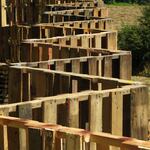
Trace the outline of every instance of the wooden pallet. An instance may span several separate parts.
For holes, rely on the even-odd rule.
[[[94,132],[89,132],[82,129],[69,128],[58,125],[49,124],[40,122],[22,119],[11,117],[0,117],[0,124],[2,127],[2,131],[1,133],[3,138],[1,138],[1,149],[6,149],[10,150],[14,148],[17,149],[24,150],[22,149],[28,150],[32,150],[34,149],[39,150],[44,149],[42,150],[47,150],[51,149],[52,150],[56,149],[63,150],[63,149],[70,150],[70,149],[75,150],[91,150],[96,149],[94,150],[104,149],[109,150],[113,148],[114,149],[120,148],[122,150],[137,150],[144,149],[142,150],[150,149],[150,143],[145,141],[141,141],[139,140],[126,137],[110,135],[110,134]],[[15,131],[19,131],[18,135],[13,134],[14,132]]]
[[[60,59],[52,59],[48,61],[29,62],[17,63],[12,63],[11,65],[23,66],[36,67],[54,70],[58,69],[63,68],[63,71],[67,72],[71,72],[84,74],[95,75],[100,76],[117,78],[130,80],[131,78],[131,54],[130,52],[120,51],[120,52],[109,55],[110,54],[103,54],[103,50],[102,52],[102,56],[100,53],[96,54],[101,56],[89,56],[72,58]],[[95,71],[91,71],[91,68],[95,68]],[[78,68],[78,72],[77,70],[74,70],[74,68]]]
[[[13,66],[9,68],[9,84],[8,82],[9,88],[9,97],[10,103],[21,101],[29,100],[35,97],[39,97],[58,95],[58,94],[67,93],[78,92],[86,90],[97,90],[116,89],[124,87],[122,86],[127,86],[136,84],[136,83],[129,81],[119,79],[102,77],[83,74],[64,72],[63,71],[63,65],[58,65],[59,69],[55,69],[57,70],[61,70],[62,71],[57,71],[40,68],[22,67],[17,66]],[[95,68],[91,68],[90,72],[95,72]],[[73,68],[77,70],[73,72],[77,72],[79,68]],[[15,85],[15,89],[14,90],[13,85]],[[17,78],[14,77],[17,76]],[[41,84],[42,81],[42,86]]]
[[[55,11],[57,12],[53,11],[49,11],[45,12],[41,15],[41,22],[43,23],[47,23],[64,22],[69,21],[86,20],[93,20],[108,18],[108,10],[105,8],[97,8],[99,9],[95,8],[97,9],[75,9],[71,10]]]
[[[98,90],[104,94],[106,98],[106,108],[104,109],[104,113],[108,113],[107,111],[112,109],[112,113],[115,114],[111,116],[114,120],[121,117],[120,121],[122,121],[122,117],[123,112],[127,114],[128,118],[131,114],[132,117],[127,119],[131,120],[131,126],[133,126],[133,132],[132,136],[137,138],[146,139],[147,135],[148,115],[148,92],[146,87],[134,82],[123,80],[107,78],[102,77],[85,75],[72,73],[68,73],[59,71],[55,71],[44,69],[37,68],[21,67],[11,67],[9,75],[9,103],[12,103],[22,101],[29,101],[37,97],[43,97],[57,95],[65,93],[72,93],[89,90]],[[97,110],[97,114],[101,110],[99,105],[97,105],[98,109],[94,104],[91,104],[93,108],[90,108]],[[121,123],[117,121],[113,121],[112,125],[116,130],[121,129],[114,124]],[[110,120],[109,117],[104,117],[107,121],[107,125]],[[91,119],[98,116],[93,114],[93,116]],[[99,125],[94,121],[93,123],[96,125]],[[98,102],[100,100],[98,96],[97,98]],[[117,133],[117,131],[114,131],[113,134]],[[120,115],[116,118],[116,114]],[[122,107],[127,107],[127,110]],[[138,121],[143,118],[143,121]],[[114,92],[111,95],[110,92]],[[79,96],[79,93],[75,95]],[[102,118],[99,115],[98,118]],[[78,110],[77,108],[77,113],[79,113]],[[61,100],[63,97],[61,95]],[[136,112],[138,108],[138,113]],[[15,88],[12,86],[15,85]],[[110,103],[112,100],[112,104]],[[75,109],[69,109],[74,110]],[[139,132],[136,131],[139,130]],[[16,77],[18,78],[13,78]],[[95,100],[95,95],[94,98]],[[60,113],[63,114],[65,113]],[[121,130],[123,133],[122,129]]]
[[[42,23],[33,25],[34,28],[34,26],[41,27],[56,26],[72,27],[79,28],[88,29],[88,28],[92,29],[107,30],[113,30],[112,22],[113,24],[113,22],[111,18],[106,18],[102,19],[92,20],[74,21],[61,22],[53,23]]]
[[[77,10],[75,4],[64,4],[60,6],[56,5],[48,6],[49,1],[45,2],[40,0],[34,1],[29,1],[15,0],[11,4],[5,11],[5,1],[1,2],[0,10],[4,16],[1,16],[1,26],[4,26],[2,33],[7,33],[5,37],[1,37],[0,43],[5,43],[0,50],[2,60],[6,61],[8,65],[15,65],[10,63],[24,61],[28,62],[50,60],[54,64],[50,67],[55,69],[50,71],[48,61],[43,66],[43,62],[37,63],[39,68],[23,66],[19,63],[14,66],[8,68],[9,77],[8,80],[8,88],[9,104],[0,106],[0,114],[3,115],[37,120],[47,122],[53,122],[68,126],[79,127],[98,132],[103,131],[118,135],[126,135],[146,140],[148,134],[149,104],[147,87],[139,83],[126,80],[95,76],[97,75],[112,76],[117,74],[117,77],[129,78],[131,73],[131,68],[126,73],[123,67],[131,64],[127,59],[131,60],[130,54],[124,53],[117,49],[117,32],[110,28],[112,20],[108,18],[108,12],[106,7],[94,8],[82,7],[86,1]],[[30,129],[26,128],[24,124],[26,131],[18,129],[7,128],[6,126],[1,126],[0,134],[5,137],[0,139],[0,146],[5,149],[21,149],[41,149],[42,142],[38,142],[37,148],[29,146],[28,139],[36,137],[44,142],[44,138],[36,136],[37,132],[33,129],[34,125],[32,127],[33,131],[31,137],[28,137]],[[94,150],[103,149],[115,149],[105,144],[101,146],[91,143],[85,144],[85,136],[80,136],[82,148],[76,147],[76,142],[72,141],[66,143],[75,143],[73,148],[78,149],[90,149]],[[61,147],[66,144],[65,141],[56,138],[56,144],[51,144],[59,146],[62,142],[61,146],[55,149],[62,149]],[[85,55],[87,59],[83,58],[60,60],[51,60],[55,58],[67,58],[80,57]],[[64,2],[68,3],[68,0],[54,0],[49,3],[58,4]],[[7,119],[5,118],[1,121],[6,121],[4,125],[11,125],[11,118]],[[121,149],[135,149],[139,148],[132,143],[132,147],[121,147]],[[43,135],[40,126],[36,126],[39,130],[38,135]],[[113,64],[121,69],[112,70]],[[113,58],[117,54],[117,61],[113,63]],[[15,127],[17,121],[20,126],[20,120],[14,121]],[[52,10],[58,8],[63,10],[57,11]],[[90,140],[95,139],[88,134]],[[67,145],[67,149],[73,149],[71,147]],[[79,24],[73,21],[80,20]],[[83,59],[85,59],[84,64],[81,65]],[[69,66],[64,64],[69,61]],[[34,36],[38,39],[30,39]],[[89,132],[82,130],[84,134]],[[49,10],[44,9],[46,5]],[[6,24],[12,26],[7,28]],[[58,35],[55,30],[60,31]],[[22,25],[19,27],[15,25]],[[59,126],[52,126],[57,128]],[[67,8],[70,10],[65,10]],[[44,39],[39,39],[44,37]]]
[[[59,44],[61,46],[70,46],[86,48],[97,48],[117,50],[117,32],[115,31],[106,32],[108,31],[105,32],[89,34],[84,34],[72,36],[65,36],[49,38],[39,39],[33,39],[23,40],[25,41],[21,43],[28,43],[35,44],[35,45],[39,43],[54,44]],[[84,44],[87,43],[89,44]]]
[[[1,0],[0,3],[0,9],[1,13],[0,20],[0,26],[3,27],[10,25],[18,25],[29,24],[38,23],[40,19],[41,14],[43,13],[45,9],[46,1],[44,0],[43,1],[39,0],[29,1],[31,0],[22,1],[24,0],[16,0],[12,1],[8,0]]]
[[[20,46],[22,47],[21,44],[22,40],[32,38],[36,38],[53,37],[58,36],[79,34],[86,33],[84,34],[100,32],[110,29],[113,29],[111,28],[112,20],[110,19],[101,19],[103,20],[85,21],[74,22],[69,22],[50,24],[37,24],[33,26],[14,25],[10,27],[4,27],[0,29],[0,34],[5,35],[0,37],[0,42],[1,46],[0,51],[0,61],[6,62],[4,61],[8,60],[12,62],[16,62],[20,60]],[[21,60],[22,61],[28,61],[27,59],[25,60]],[[45,59],[48,59],[48,55],[47,58]]]

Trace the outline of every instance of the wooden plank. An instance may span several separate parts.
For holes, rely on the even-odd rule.
[[[90,58],[92,59],[88,59],[88,70],[89,70],[88,74],[91,75],[97,75],[97,67],[98,69],[97,64],[97,59],[95,58]]]
[[[114,135],[117,135],[122,136],[123,134],[123,96],[122,92],[117,91],[115,92],[111,92],[112,104],[112,121],[111,126],[112,130],[111,128],[112,132],[110,132]]]
[[[133,137],[138,139],[147,140],[148,130],[148,123],[149,115],[148,117],[149,107],[148,90],[148,88],[146,87],[140,87],[142,88],[137,88],[131,89],[131,137]]]
[[[82,137],[81,137],[77,135],[68,134],[67,132],[66,145],[66,150],[81,150],[82,148]]]
[[[1,136],[0,141],[0,149],[3,150],[8,150],[8,137],[7,130],[7,126],[0,126],[0,138]],[[8,109],[4,109],[0,110],[0,116],[9,116],[9,114]]]
[[[102,76],[102,59],[99,59],[98,62],[98,76]],[[98,55],[101,56],[101,54]]]
[[[44,140],[43,145],[43,150],[54,150],[55,138],[55,132],[54,132],[50,130],[47,129],[43,131],[43,142]]]
[[[109,150],[110,148],[109,149],[110,146],[104,143],[100,144],[95,145],[97,146],[96,149],[97,150]]]
[[[96,37],[95,35],[95,48],[102,48],[101,42],[102,38],[101,40],[101,35],[97,35]]]
[[[72,60],[71,62],[72,68],[72,72],[76,73],[80,73],[80,60]],[[72,82],[72,93],[78,92],[78,81],[73,79]]]
[[[89,123],[90,121],[90,131],[97,132],[101,132],[102,130],[102,101],[103,99],[101,94],[97,95],[91,95],[90,98],[90,118]]]
[[[79,128],[79,100],[75,98],[76,99],[69,99],[67,100],[68,104],[68,126],[71,127]]]
[[[5,27],[7,24],[7,18],[5,6],[6,6],[6,0],[0,0],[0,15],[1,19],[0,17],[1,21],[0,19],[0,25],[1,27]]]
[[[131,54],[129,55],[130,54],[126,55],[120,55],[120,79],[125,79],[130,80],[131,79],[132,71],[132,58]]]
[[[57,123],[57,102],[56,104],[55,100],[51,101],[47,101],[43,102],[43,107],[42,105],[43,109],[43,122],[48,123],[58,124]]]
[[[57,69],[55,70],[64,71],[65,67],[64,61],[56,61],[56,65],[55,63],[56,67],[55,68]]]
[[[104,77],[112,77],[112,58],[110,57],[105,57],[104,60]]]
[[[117,33],[115,32],[110,32],[112,33],[108,33],[107,36],[107,48],[113,50],[117,50]]]
[[[80,36],[82,44],[81,47],[85,48],[89,48],[89,37],[85,36],[82,36],[81,38]]]
[[[31,104],[26,104],[24,105],[19,105],[18,108],[18,113],[20,118],[31,119],[32,119],[32,108]],[[27,130],[23,129],[19,129],[19,135],[20,149],[23,150],[27,150],[28,149],[28,145],[27,142],[28,144]]]
[[[90,114],[89,112],[90,116],[89,118],[90,118],[89,122],[90,128],[89,130],[92,132],[102,132],[102,99],[103,101],[102,95],[91,95],[90,98],[89,102],[90,104]],[[96,146],[97,147],[95,143],[91,143],[90,145],[90,149],[94,150],[94,149],[96,150]]]

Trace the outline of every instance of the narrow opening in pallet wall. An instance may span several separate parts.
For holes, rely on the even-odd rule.
[[[89,106],[89,101],[87,100],[85,101],[81,101],[79,104],[79,121],[80,123],[79,128],[85,129],[89,129],[88,128],[89,116],[88,118],[89,114],[89,108],[88,110]]]
[[[68,72],[71,72],[71,67],[72,69],[71,64],[72,63],[67,63],[65,66],[66,69],[64,69]]]
[[[19,149],[19,128],[9,127],[7,128],[8,132],[8,146],[9,150],[12,150],[17,149],[15,150]],[[17,112],[12,112],[8,114],[10,115],[9,116],[15,117],[19,117]]]
[[[78,92],[88,90],[90,89],[90,80],[84,79],[80,79],[80,81],[78,85],[78,90],[79,88]]]
[[[107,49],[108,48],[107,43],[107,37],[102,37],[101,40],[101,47],[105,49]]]
[[[127,137],[131,136],[131,124],[130,126],[131,120],[131,116],[130,118],[131,114],[131,96],[129,93],[128,95],[124,95],[123,98],[123,135],[125,136],[129,136]]]
[[[113,59],[112,62],[112,77],[115,78],[119,78],[120,76],[120,66],[119,68],[120,60],[118,59]]]
[[[40,121],[41,123],[43,121],[42,114],[42,108],[34,108],[36,109],[32,109],[32,120]]]
[[[102,121],[103,119],[102,124],[103,122],[102,127],[102,131],[107,133],[111,133],[111,111],[112,111],[111,107],[112,109],[111,104],[111,98],[109,97],[105,97],[107,98],[103,98],[102,111]]]
[[[80,66],[80,72],[83,74],[88,74],[88,63],[86,62],[82,62]]]
[[[8,149],[11,150],[19,150],[19,128],[9,127],[8,128]]]
[[[67,103],[65,104],[61,104],[57,105],[57,124],[64,125],[62,126],[67,126],[68,119],[67,115],[68,113],[67,109],[68,111],[68,107]]]

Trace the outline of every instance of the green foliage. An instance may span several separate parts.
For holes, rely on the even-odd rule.
[[[133,60],[133,71],[135,72],[139,71],[144,68],[145,64],[149,64],[150,62],[150,6],[143,8],[143,15],[139,20],[139,25],[133,26],[127,26],[123,27],[119,33],[119,38],[118,42],[120,49],[124,49],[133,51],[132,52]]]
[[[149,4],[150,2],[150,0],[104,0],[104,3],[109,4],[117,5],[118,2],[119,7],[121,3],[121,6],[126,5],[126,3],[134,4],[132,3],[141,4]]]
[[[109,5],[118,6],[130,6],[133,5],[127,2],[111,2],[108,0],[108,2],[105,2]],[[105,1],[106,1],[107,0],[105,0]]]

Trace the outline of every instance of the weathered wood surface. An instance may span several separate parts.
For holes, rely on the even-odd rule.
[[[6,62],[9,65],[18,65],[9,68],[8,83],[2,83],[8,85],[8,97],[11,104],[0,106],[0,114],[8,116],[16,116],[29,119],[68,126],[86,129],[95,132],[106,132],[120,136],[126,135],[146,140],[148,135],[149,105],[147,88],[141,84],[130,81],[132,69],[131,66],[131,54],[118,50],[117,45],[117,32],[112,29],[112,21],[108,16],[108,12],[107,8],[100,5],[102,1],[94,2],[80,2],[64,0],[40,1],[42,0],[26,1],[18,0],[10,1],[9,5],[4,1],[0,0],[0,34],[6,36],[0,36],[0,61]],[[60,129],[58,132],[54,129],[58,128],[48,130],[43,127],[42,130],[37,122],[29,121],[34,124],[28,128],[25,128],[26,124],[22,124],[21,120],[17,122],[14,121],[9,127],[1,126],[0,133],[3,137],[0,141],[0,149],[12,150],[17,149],[62,149],[89,149],[95,150],[102,149],[114,149],[113,145],[122,149],[139,149],[138,145],[134,141],[121,137],[121,143],[117,143],[116,139],[102,138],[97,135],[86,132],[83,130],[76,134],[72,131],[68,133],[69,128],[65,128],[65,133]],[[0,121],[1,124],[7,125],[7,121],[11,123],[11,118],[7,119],[3,118]],[[12,64],[12,62],[27,62],[25,65],[20,63],[16,64]],[[22,126],[25,129],[15,128],[12,127]],[[128,80],[113,79],[115,78],[127,79]],[[61,95],[67,93],[67,96]],[[43,97],[36,100],[34,100],[39,97]],[[46,128],[50,127],[47,124]],[[81,57],[75,59],[74,57]],[[33,125],[38,124],[36,127]],[[84,91],[85,93],[79,93]]]
[[[86,149],[90,149],[93,150],[88,145],[92,143],[93,144],[94,142],[97,146],[96,150],[100,148],[107,149],[107,150],[111,149],[110,146],[114,146],[120,148],[124,150],[129,150],[134,149],[138,150],[143,149],[150,149],[150,143],[148,142],[130,138],[121,136],[117,136],[104,133],[92,132],[86,131],[82,129],[69,128],[58,125],[55,125],[43,123],[37,121],[25,120],[17,118],[11,117],[0,117],[0,124],[3,128],[3,126],[20,129],[25,130],[25,138],[29,140],[23,141],[27,144],[27,149],[37,149],[41,150],[43,148],[44,150],[51,149],[58,148],[58,140],[64,140],[63,145],[61,142],[61,145],[60,150],[62,150],[65,146],[67,150],[73,149],[76,150],[81,150],[85,144],[86,142]],[[7,142],[9,138],[5,138],[5,142]],[[8,150],[12,148],[8,146]],[[20,143],[18,142],[16,141],[16,143]],[[4,138],[4,135],[3,137],[0,138]],[[1,148],[4,149],[4,147]]]

